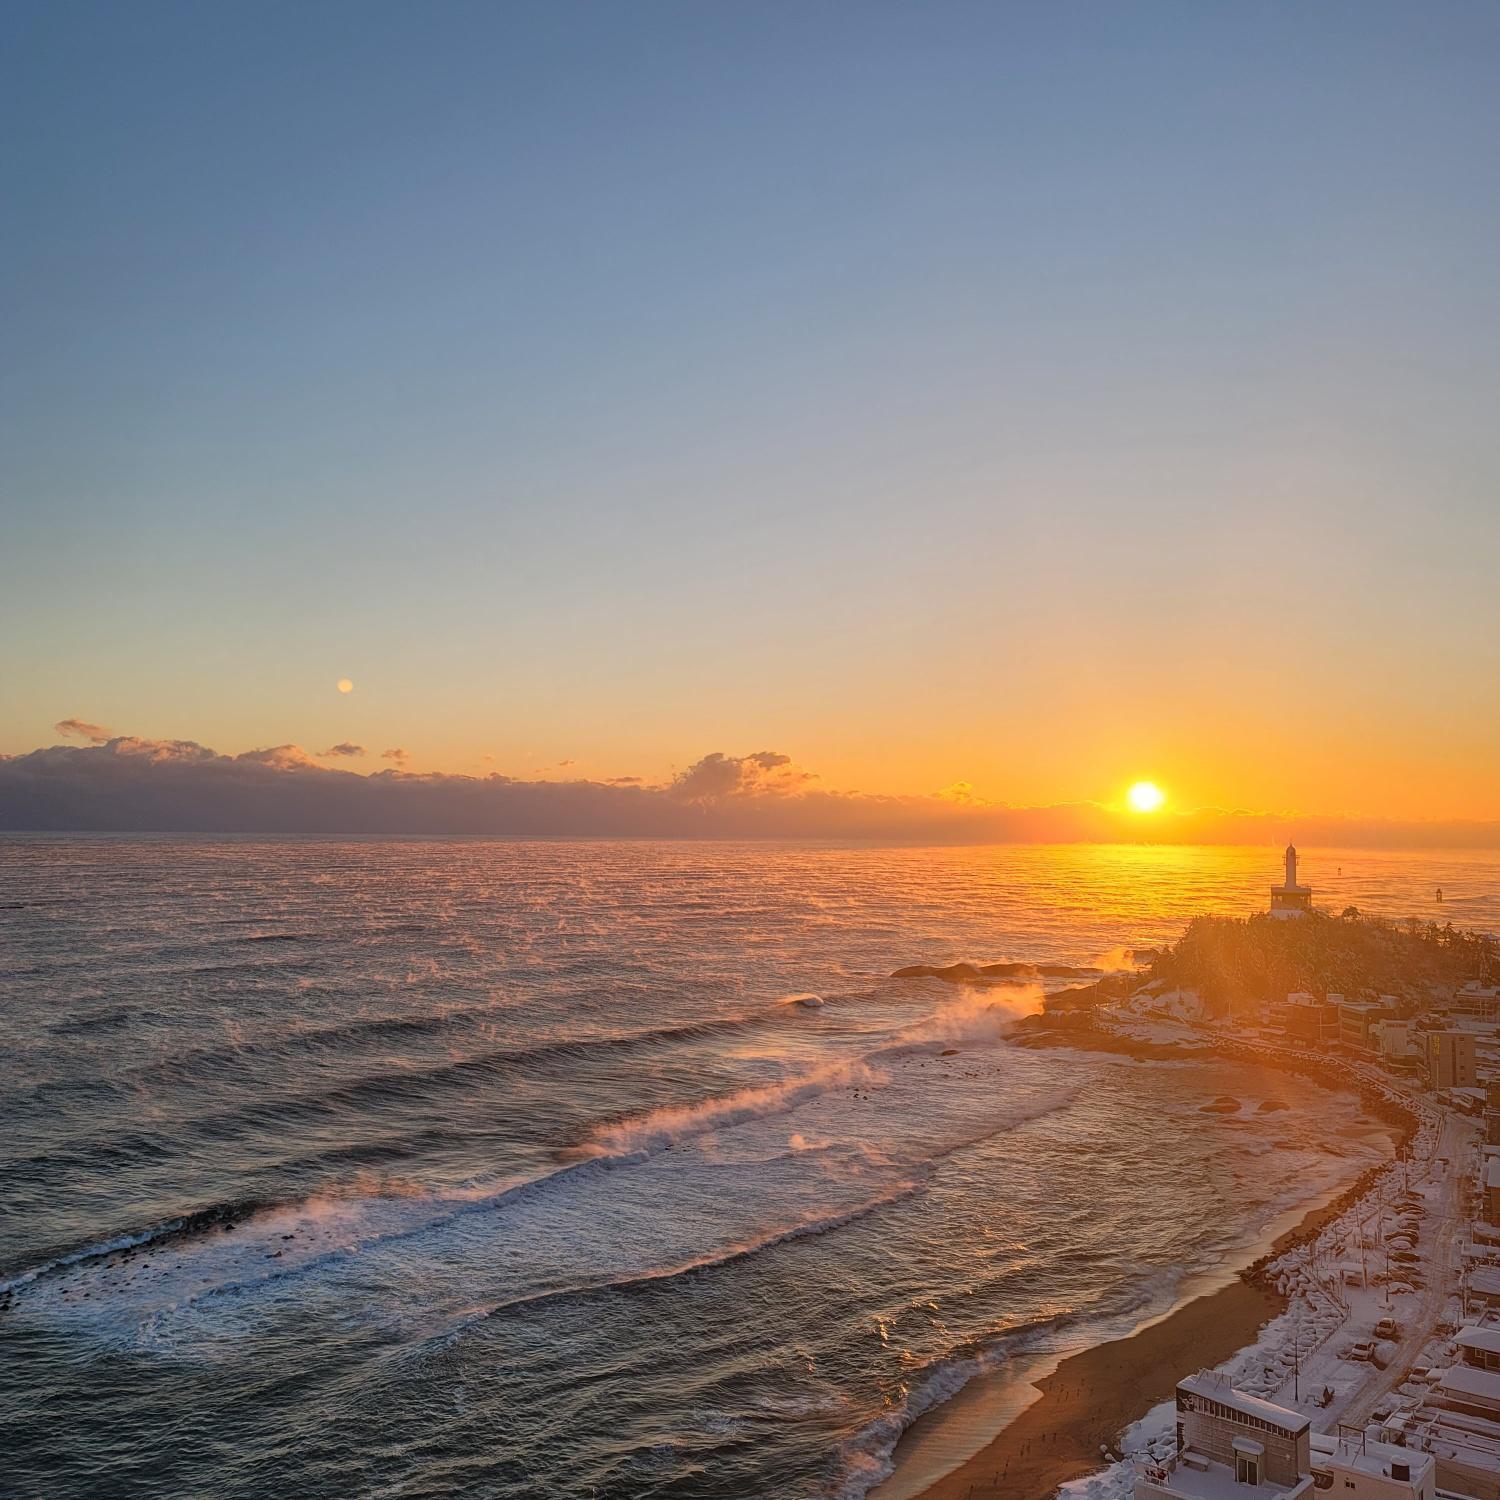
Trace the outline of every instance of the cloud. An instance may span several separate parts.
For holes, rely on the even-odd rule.
[[[988,800],[976,794],[972,784],[967,781],[959,780],[935,794],[940,799],[967,806],[988,806]]]
[[[278,746],[246,752],[234,758],[237,762],[267,765],[282,770],[320,769],[316,759],[301,747],[293,744],[286,744]]]
[[[408,751],[400,747],[392,747],[381,752],[381,758],[393,761],[400,768],[404,768],[410,758]]]
[[[793,766],[790,756],[774,751],[761,751],[744,757],[729,757],[718,751],[706,755],[676,777],[668,789],[669,794],[683,802],[708,803],[731,797],[787,795],[801,790],[816,777]]]
[[[62,736],[80,738],[96,744],[103,744],[111,738],[111,732],[102,726],[75,717],[61,720],[54,725],[54,730]]]
[[[346,741],[334,745],[319,753],[319,758],[351,758],[364,756],[367,752],[363,746]]]
[[[423,834],[457,833],[660,838],[811,838],[935,844],[1118,842],[1281,844],[1292,838],[1307,846],[1500,848],[1500,823],[1408,823],[1206,809],[1142,819],[1089,802],[1024,808],[936,796],[885,796],[829,791],[780,752],[705,755],[665,787],[622,777],[615,782],[522,780],[495,773],[479,776],[412,773],[396,765],[370,774],[328,766],[291,743],[227,756],[193,741],[116,736],[102,743],[55,745],[0,760],[0,830]]]

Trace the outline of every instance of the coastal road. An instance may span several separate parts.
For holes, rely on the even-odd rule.
[[[1379,1402],[1403,1381],[1432,1335],[1448,1301],[1459,1227],[1466,1222],[1462,1199],[1466,1156],[1477,1134],[1473,1123],[1448,1113],[1434,1154],[1449,1158],[1441,1194],[1422,1231],[1431,1248],[1425,1266],[1426,1284],[1408,1329],[1386,1371],[1372,1371],[1372,1378],[1336,1417],[1339,1423],[1363,1427]]]

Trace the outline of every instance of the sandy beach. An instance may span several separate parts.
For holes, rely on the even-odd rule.
[[[1223,1361],[1254,1339],[1260,1326],[1283,1309],[1283,1298],[1268,1288],[1239,1280],[1192,1301],[1128,1336],[1072,1354],[1036,1383],[1041,1393],[989,1446],[924,1491],[931,1500],[1041,1500],[1063,1483],[1101,1468],[1103,1446],[1112,1449],[1124,1427],[1170,1395],[1184,1372]]]
[[[1270,1287],[1239,1277],[1190,1300],[1125,1336],[1069,1354],[1032,1382],[1038,1395],[1027,1403],[990,1442],[963,1463],[918,1489],[900,1487],[927,1500],[1043,1500],[1063,1484],[1101,1469],[1125,1428],[1172,1394],[1178,1380],[1194,1370],[1219,1364],[1253,1342],[1262,1326],[1286,1308],[1286,1300]],[[1266,1255],[1275,1256],[1310,1236],[1338,1212],[1362,1184],[1355,1183],[1312,1208],[1271,1240]],[[914,1446],[922,1444],[928,1426],[945,1420],[939,1407],[915,1423],[905,1439]],[[876,1499],[895,1490],[876,1489]]]

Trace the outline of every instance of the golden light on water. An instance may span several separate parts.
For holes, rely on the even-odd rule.
[[[342,694],[352,693],[354,685],[351,679],[345,678],[340,678],[337,683],[337,689]]]
[[[1150,813],[1156,811],[1165,803],[1166,797],[1162,789],[1151,781],[1141,781],[1133,784],[1127,794],[1127,800],[1132,810],[1141,813]]]

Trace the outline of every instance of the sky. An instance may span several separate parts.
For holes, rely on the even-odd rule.
[[[788,756],[800,790],[1039,807],[1116,802],[1136,778],[1160,781],[1177,811],[1200,807],[1402,820],[1500,820],[1500,424],[1500,172],[1500,9],[1488,3],[482,4],[10,4],[0,9],[0,754],[189,742],[233,756],[293,745],[337,772],[677,786],[709,757]]]

